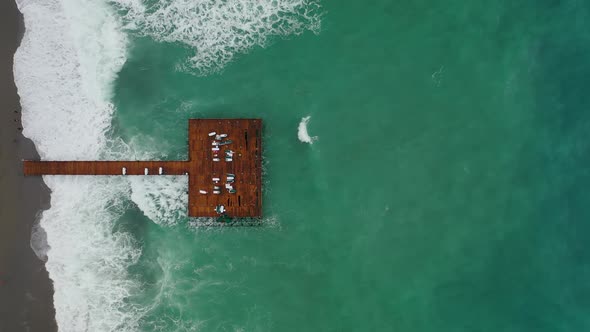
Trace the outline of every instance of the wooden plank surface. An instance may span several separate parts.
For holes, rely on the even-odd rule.
[[[229,217],[262,217],[261,172],[262,142],[262,121],[258,119],[190,119],[189,124],[188,143],[189,141],[189,161],[23,161],[24,175],[123,175],[123,168],[126,168],[126,175],[145,175],[146,167],[150,176],[159,176],[159,169],[161,166],[163,175],[189,175],[189,185],[188,215],[192,217],[218,217],[215,207],[223,204]],[[232,140],[231,144],[221,146],[218,155],[220,161],[213,161],[214,154],[212,150],[214,138],[209,136],[210,131],[228,135],[224,140]],[[234,187],[237,193],[229,193],[225,186],[228,173],[235,174]],[[234,151],[233,161],[225,161],[225,150]],[[213,185],[221,186],[221,194],[213,194]],[[219,184],[215,184],[211,178],[220,178]],[[208,194],[201,194],[199,190],[205,190]]]
[[[191,168],[197,172],[190,172],[189,187],[189,215],[196,216],[218,216],[214,209],[218,205],[223,205],[229,216],[242,217],[261,217],[261,209],[260,179],[261,173],[261,144],[262,124],[260,119],[235,119],[230,120],[212,119],[190,120],[189,126],[190,148],[190,158]],[[213,161],[212,143],[214,139],[207,134],[211,132],[229,135],[224,140],[231,140],[232,144],[221,146],[218,155],[220,162]],[[232,185],[237,193],[230,193],[225,188],[227,174],[235,174],[235,179]],[[229,162],[224,159],[226,149],[234,152],[233,160]],[[221,186],[221,194],[213,194],[213,186]],[[215,184],[212,179],[215,177],[220,179],[219,183]],[[200,194],[198,190],[204,190],[208,194]]]

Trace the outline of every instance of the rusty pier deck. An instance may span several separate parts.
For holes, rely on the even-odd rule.
[[[24,174],[28,176],[43,175],[84,175],[157,176],[184,175],[189,177],[188,200],[188,215],[192,217],[215,217],[220,215],[215,208],[223,205],[229,217],[262,217],[261,170],[262,144],[262,121],[258,119],[190,119],[188,138],[189,159],[184,161],[24,161]],[[224,134],[228,136],[216,140],[214,136],[209,136],[214,131],[217,135]],[[231,192],[225,185],[232,187]],[[220,180],[214,182],[214,177]],[[219,146],[212,144],[225,144]]]

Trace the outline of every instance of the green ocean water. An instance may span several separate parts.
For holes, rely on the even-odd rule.
[[[172,226],[159,226],[132,207],[119,222],[140,242],[144,255],[129,271],[130,277],[142,282],[142,289],[128,299],[131,305],[145,310],[139,325],[147,331],[590,331],[590,249],[586,243],[590,229],[590,139],[590,92],[590,3],[581,1],[425,1],[399,2],[380,0],[366,2],[322,0],[324,13],[321,32],[275,40],[268,46],[240,55],[220,73],[201,77],[177,69],[179,63],[194,52],[180,44],[159,43],[147,37],[134,37],[127,62],[115,84],[115,126],[122,139],[151,138],[146,150],[159,152],[164,159],[186,158],[187,119],[206,117],[261,117],[264,122],[264,211],[266,226],[251,228],[196,229],[183,220]],[[320,137],[312,146],[297,140],[297,126],[302,117],[310,115],[309,134]]]

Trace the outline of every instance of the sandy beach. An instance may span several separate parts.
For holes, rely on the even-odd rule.
[[[40,177],[25,178],[22,174],[22,159],[39,159],[33,143],[22,135],[22,127],[19,100],[13,77],[13,56],[24,31],[23,18],[13,1],[1,1],[0,6],[0,20],[3,46],[0,53],[0,116],[0,272],[0,332],[27,331],[55,331],[56,327],[53,303],[53,288],[43,261],[36,256],[30,245],[31,231],[41,210],[49,207],[49,191]]]

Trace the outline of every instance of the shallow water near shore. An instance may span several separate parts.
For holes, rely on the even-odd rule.
[[[366,4],[338,1],[304,2],[291,13],[285,7],[278,17],[283,27],[266,35],[242,31],[235,36],[219,35],[222,41],[235,43],[202,51],[209,43],[183,28],[186,22],[198,22],[198,32],[214,32],[217,25],[250,12],[225,7],[229,14],[203,18],[195,11],[185,10],[183,1],[168,1],[147,9],[122,1],[100,7],[102,48],[83,47],[87,55],[99,50],[95,58],[82,58],[82,68],[109,68],[108,75],[94,78],[92,70],[77,72],[86,99],[76,103],[92,112],[69,113],[70,94],[59,103],[74,129],[66,132],[58,121],[50,134],[32,95],[26,96],[27,73],[24,66],[17,81],[23,102],[26,135],[34,140],[44,158],[63,159],[110,158],[186,159],[187,119],[203,117],[261,117],[264,122],[264,227],[202,228],[192,226],[185,216],[185,179],[45,177],[53,191],[51,208],[42,219],[50,245],[48,269],[55,283],[58,323],[62,329],[165,331],[189,330],[274,331],[582,331],[588,329],[589,253],[585,241],[590,213],[587,189],[590,179],[587,134],[590,128],[589,97],[584,93],[588,74],[590,6],[572,0],[551,6],[532,1],[520,4],[453,1],[406,5],[382,1]],[[298,139],[298,125],[308,115],[308,136],[318,138],[310,145]],[[69,150],[56,147],[65,135]],[[84,29],[71,49],[83,44]],[[126,52],[112,52],[113,44]],[[261,31],[269,26],[257,20]]]

